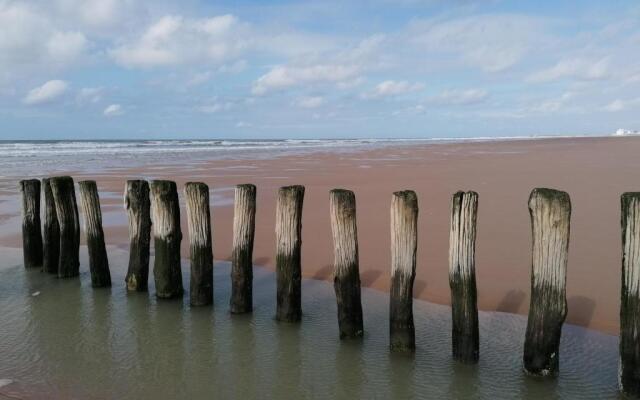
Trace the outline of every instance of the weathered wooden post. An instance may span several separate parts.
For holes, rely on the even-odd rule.
[[[19,186],[22,196],[22,218],[23,258],[25,268],[43,267],[43,246],[41,229],[40,208],[40,191],[41,185],[39,179],[29,179],[19,181]]]
[[[95,181],[89,180],[79,182],[80,194],[84,218],[84,226],[89,256],[90,270],[92,287],[111,287],[111,279],[102,224],[102,217],[97,186]]]
[[[60,245],[58,267],[58,278],[64,278],[75,277],[79,275],[79,258],[80,232],[78,211],[75,193],[75,188],[73,179],[69,176],[56,177],[51,178],[50,182],[56,208],[56,213],[60,229]]]
[[[476,192],[457,192],[452,197],[450,243],[449,252],[449,280],[451,291],[452,317],[452,349],[454,358],[463,362],[474,363],[478,361],[479,355],[479,336],[476,281],[475,272],[475,249],[478,196]]]
[[[619,385],[622,392],[632,398],[640,398],[640,191],[631,193],[624,193],[621,198],[622,251],[622,280],[620,318],[620,336],[619,349],[620,353],[619,374]]]
[[[60,245],[60,230],[55,207],[55,203],[51,187],[50,178],[44,178],[42,181],[42,189],[44,198],[45,210],[43,236],[43,271],[48,273],[57,274],[58,268]]]
[[[301,224],[303,201],[305,190],[304,186],[294,185],[296,186],[280,187],[278,194],[276,216],[276,239],[277,245],[276,264],[277,286],[277,310],[276,317],[277,321],[296,322],[301,319]]]
[[[128,180],[125,185],[124,200],[124,205],[128,215],[129,235],[130,242],[129,249],[129,259],[128,268],[125,280],[128,291],[147,291],[148,287],[149,262],[150,252],[150,236],[151,226],[150,209],[149,186],[147,180]]]
[[[571,207],[569,195],[565,192],[537,187],[532,192],[529,199],[529,208],[531,217],[533,242],[532,253],[531,299],[523,356],[524,371],[529,374],[539,376],[554,376],[558,373],[559,357],[559,348],[562,326],[567,313],[566,292],[566,270],[568,258]]]
[[[390,302],[390,346],[392,350],[405,351],[413,351],[415,347],[415,332],[412,305],[413,286],[415,277],[417,242],[417,228],[418,206],[417,196],[414,191],[407,190],[393,193],[391,209],[391,279]]]
[[[336,293],[340,338],[363,337],[363,321],[361,299],[361,289],[359,269],[355,195],[352,191],[341,189],[335,189],[330,191],[330,209],[331,225],[334,248],[334,289]]]
[[[233,243],[231,277],[232,289],[231,293],[230,308],[231,313],[246,313],[252,311],[253,258],[253,250],[255,226],[256,200],[256,189],[255,185],[249,184],[236,185],[235,192],[235,196],[233,230]]]
[[[151,184],[151,208],[154,236],[155,259],[154,264],[154,277],[156,289],[156,297],[161,298],[173,298],[182,296],[183,290],[181,268],[180,245],[182,238],[180,223],[180,210],[176,183],[172,181],[160,180],[153,180]]]
[[[191,263],[190,276],[190,303],[193,307],[213,304],[213,257],[209,199],[209,188],[206,184],[198,182],[187,182],[184,189],[186,200],[190,247],[190,259]]]

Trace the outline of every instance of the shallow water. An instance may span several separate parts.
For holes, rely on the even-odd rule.
[[[363,288],[363,302],[366,335],[362,341],[339,341],[338,336],[335,300],[331,283],[303,280],[303,319],[301,324],[284,324],[275,322],[275,281],[273,273],[261,268],[254,268],[254,313],[237,317],[228,313],[230,286],[228,262],[217,262],[215,266],[215,307],[190,308],[187,293],[182,301],[155,301],[152,284],[149,294],[126,294],[123,283],[127,260],[127,253],[110,246],[109,251],[114,287],[110,289],[92,289],[84,257],[80,279],[59,280],[38,271],[23,269],[16,253],[3,249],[0,266],[0,379],[6,386],[0,387],[0,400],[5,395],[27,398],[137,399],[210,398],[347,398],[568,399],[598,399],[617,398],[617,337],[565,324],[561,346],[560,375],[557,380],[540,380],[524,376],[520,368],[526,318],[500,313],[480,313],[481,359],[477,366],[467,366],[454,362],[450,356],[450,308],[419,301],[414,302],[417,348],[415,356],[392,354],[388,351],[387,294]],[[183,266],[185,288],[189,288],[186,262]]]

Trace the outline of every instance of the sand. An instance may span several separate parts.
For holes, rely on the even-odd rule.
[[[417,274],[414,290],[414,297],[442,304],[449,304],[448,267],[448,244],[451,195],[458,190],[476,190],[479,194],[478,231],[476,265],[480,309],[524,314],[528,312],[531,261],[530,226],[527,199],[533,187],[548,187],[568,191],[572,201],[571,237],[567,282],[568,322],[614,334],[618,332],[621,257],[620,210],[619,198],[623,191],[640,191],[640,138],[579,138],[393,146],[369,150],[330,154],[325,152],[265,159],[192,161],[187,159],[178,167],[156,164],[114,171],[104,170],[99,175],[74,172],[75,179],[96,179],[102,199],[107,243],[127,248],[126,213],[122,207],[122,192],[125,180],[139,177],[177,180],[180,190],[186,181],[203,181],[212,188],[214,244],[215,259],[228,259],[231,253],[233,186],[240,183],[255,183],[258,189],[254,262],[273,270],[275,258],[275,200],[278,187],[293,184],[306,185],[303,216],[303,277],[331,281],[333,256],[329,220],[329,189],[346,188],[356,192],[361,277],[363,285],[384,291],[389,288],[390,258],[389,207],[393,190],[414,189],[420,200]],[[0,246],[21,247],[18,210],[10,211],[5,204],[0,212]],[[183,257],[188,257],[186,216],[183,212]]]

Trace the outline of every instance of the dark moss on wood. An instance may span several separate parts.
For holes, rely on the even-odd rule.
[[[180,223],[180,210],[176,183],[172,181],[156,180],[151,182],[151,203],[154,238],[155,259],[154,264],[154,277],[157,297],[163,299],[177,298],[183,295],[181,268],[180,246],[182,238]]]
[[[213,304],[213,254],[209,197],[209,188],[206,184],[198,182],[190,182],[185,184],[185,193],[187,206],[191,264],[190,275],[190,305],[195,306],[201,306]]]
[[[364,332],[361,299],[361,287],[359,271],[359,259],[358,250],[355,195],[352,191],[341,189],[335,189],[330,192],[330,201],[331,223],[334,248],[334,287],[337,303],[339,334],[341,339],[362,337]]]
[[[53,177],[50,181],[56,208],[56,213],[60,229],[60,244],[58,268],[58,278],[64,278],[78,277],[79,273],[79,259],[80,231],[78,211],[75,193],[75,188],[73,179],[69,176]]]
[[[301,247],[302,241],[301,237],[303,200],[305,191],[304,186],[297,185],[280,188],[278,194],[276,218],[276,239],[277,243],[276,262],[277,288],[277,303],[276,320],[286,322],[298,322],[301,318]]]
[[[566,271],[568,256],[571,208],[569,195],[565,192],[549,189],[533,189],[529,201],[533,237],[532,254],[531,300],[525,339],[523,362],[524,371],[528,374],[538,376],[557,376],[559,361],[559,349],[562,327],[567,314],[566,291]]]
[[[43,247],[41,227],[40,210],[41,182],[37,179],[29,179],[19,181],[19,188],[22,195],[22,231],[24,268],[38,268],[43,266]]]
[[[620,319],[620,331],[619,352],[620,356],[619,373],[619,383],[621,392],[632,398],[640,398],[640,274],[640,192],[628,192],[621,196],[622,261]]]
[[[413,288],[415,277],[416,264],[418,204],[415,192],[411,191],[402,191],[393,193],[391,211],[391,251],[392,255],[390,301],[390,346],[393,351],[413,352],[415,348],[415,329],[413,315]]]
[[[128,215],[129,233],[129,257],[128,268],[125,280],[127,290],[143,292],[148,290],[149,261],[150,257],[150,243],[151,225],[149,187],[148,182],[144,180],[130,180],[126,182],[124,197],[124,205]]]
[[[57,217],[54,198],[51,187],[50,178],[44,178],[42,181],[42,189],[44,200],[45,209],[44,216],[43,239],[43,271],[49,273],[58,275],[58,268],[60,245],[60,229]]]
[[[475,265],[475,248],[478,195],[474,192],[456,192],[452,198],[452,206],[449,261],[449,280],[451,291],[452,317],[452,352],[454,359],[467,363],[476,363],[479,358],[479,335]]]
[[[95,181],[88,180],[86,181],[80,181],[79,185],[84,218],[84,225],[89,256],[89,265],[91,277],[92,287],[111,287],[111,279],[102,223],[102,217],[97,186]]]
[[[235,194],[233,236],[232,264],[231,271],[231,284],[232,286],[230,304],[230,309],[231,313],[247,313],[252,311],[253,307],[252,295],[253,277],[253,252],[255,229],[256,197],[256,189],[255,185],[249,184],[236,185]]]

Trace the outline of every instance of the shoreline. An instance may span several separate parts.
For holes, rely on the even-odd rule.
[[[324,150],[296,155],[277,155],[271,158],[186,160],[178,165],[162,166],[162,159],[141,166],[74,173],[74,179],[96,179],[100,191],[107,244],[127,249],[128,237],[121,195],[125,180],[138,177],[172,179],[178,183],[182,203],[182,187],[187,180],[202,180],[210,186],[213,205],[214,257],[224,260],[230,258],[233,186],[247,181],[258,186],[254,263],[273,271],[275,245],[274,236],[275,197],[278,186],[301,184],[307,187],[303,212],[303,277],[319,280],[331,280],[333,256],[329,222],[328,191],[341,186],[356,192],[362,286],[388,292],[389,275],[389,209],[391,193],[396,190],[416,189],[420,208],[417,269],[414,297],[437,304],[449,305],[448,268],[448,246],[450,197],[456,190],[476,190],[479,194],[478,235],[476,249],[479,309],[526,315],[528,311],[530,276],[530,227],[526,200],[533,187],[552,187],[570,192],[573,208],[567,284],[568,314],[566,322],[611,334],[618,332],[620,255],[619,195],[639,188],[632,183],[640,181],[640,163],[635,160],[640,148],[640,140],[634,137],[609,137],[551,138],[527,140],[424,144],[416,146],[390,145],[331,154]],[[18,210],[9,210],[19,197],[8,189],[0,213],[0,245],[21,248]],[[188,256],[188,238],[185,234],[181,255]],[[187,231],[183,216],[183,233]],[[5,179],[8,188],[14,187]]]

